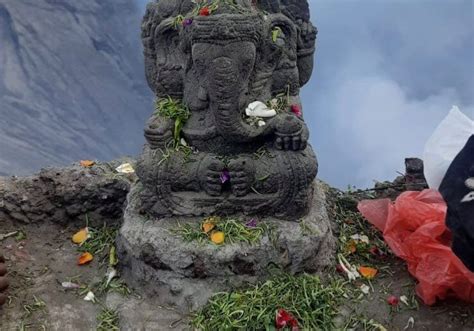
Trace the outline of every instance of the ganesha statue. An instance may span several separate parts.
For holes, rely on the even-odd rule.
[[[142,186],[140,196],[142,212],[155,217],[223,215],[238,214],[267,216],[296,221],[308,213],[313,194],[313,182],[317,174],[318,165],[315,154],[308,143],[309,131],[304,119],[299,93],[301,87],[308,82],[312,72],[317,30],[310,22],[307,0],[156,0],[148,5],[142,28],[146,75],[150,87],[157,97],[156,110],[147,123],[145,129],[146,144],[137,164],[137,172]]]

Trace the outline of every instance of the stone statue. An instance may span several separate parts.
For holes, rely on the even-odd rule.
[[[146,74],[149,85],[157,96],[157,110],[150,118],[145,129],[146,144],[137,166],[137,173],[143,186],[141,194],[142,211],[154,217],[181,216],[197,216],[239,213],[265,215],[296,221],[308,212],[318,167],[315,155],[308,141],[309,131],[303,119],[299,90],[311,77],[317,30],[310,22],[308,3],[304,0],[157,0],[148,5],[142,28]]]
[[[157,96],[156,111],[145,126],[146,144],[135,168],[140,180],[131,186],[121,228],[116,242],[122,276],[131,284],[141,287],[170,304],[197,309],[214,293],[268,278],[274,266],[292,274],[321,271],[333,264],[336,246],[327,211],[326,186],[316,178],[318,166],[314,152],[308,142],[309,133],[303,117],[299,91],[312,75],[316,30],[309,20],[309,8],[306,0],[156,0],[148,5],[142,26],[146,74],[150,86]],[[216,216],[236,220],[246,227],[259,223],[268,230],[255,243],[227,241],[225,249],[214,243],[202,244],[184,239],[174,231],[181,226],[199,228],[206,216]]]

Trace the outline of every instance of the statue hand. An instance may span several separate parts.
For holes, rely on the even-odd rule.
[[[275,148],[281,150],[294,150],[292,151],[305,150],[309,136],[309,132],[305,123],[300,119],[294,115],[290,114],[281,114],[276,118],[275,125]]]
[[[153,115],[149,120],[145,128],[145,137],[148,142],[152,148],[164,147],[169,141],[173,139],[173,134],[174,124],[173,120],[156,115]]]

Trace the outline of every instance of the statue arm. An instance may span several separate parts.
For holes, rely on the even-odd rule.
[[[166,118],[156,114],[154,114],[148,121],[145,127],[144,133],[147,141],[150,145],[152,149],[162,148],[166,147],[169,142],[173,139],[174,121],[172,119]]]

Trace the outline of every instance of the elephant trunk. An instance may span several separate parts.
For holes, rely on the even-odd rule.
[[[213,60],[213,68],[214,72],[210,74],[209,85],[210,107],[214,115],[218,132],[226,139],[238,142],[246,142],[254,140],[258,137],[268,133],[269,126],[257,128],[245,123],[241,112],[240,101],[241,96],[245,91],[245,85],[249,80],[240,81],[241,74],[235,62],[231,59],[227,57],[221,57]]]

